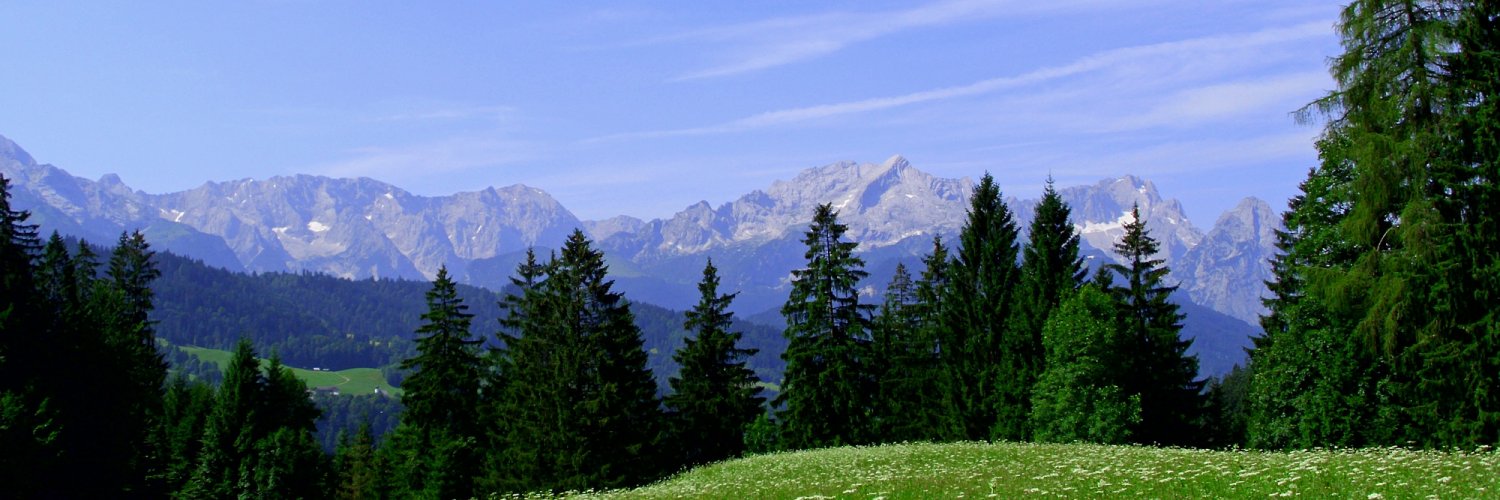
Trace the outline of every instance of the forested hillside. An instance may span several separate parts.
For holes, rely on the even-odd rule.
[[[411,338],[425,309],[422,297],[431,283],[403,280],[348,280],[315,273],[234,273],[166,252],[157,252],[155,260],[162,274],[151,286],[156,294],[156,309],[151,313],[159,337],[174,344],[230,350],[241,336],[249,339],[259,352],[279,354],[287,365],[308,368],[340,369],[393,366],[412,354]],[[635,302],[632,307],[650,357],[649,363],[663,388],[676,369],[671,357],[685,337],[683,313]],[[749,364],[767,382],[779,379],[782,363],[777,356],[786,345],[778,329],[737,320],[735,328],[745,332],[745,344],[761,351]],[[456,291],[474,315],[473,330],[491,346],[498,346],[500,296],[493,291],[457,284]]]
[[[1189,310],[1175,302],[1168,247],[1138,205],[1123,216],[1104,266],[1088,267],[1072,208],[1049,180],[1024,230],[995,177],[986,173],[974,187],[956,238],[933,237],[917,272],[900,265],[874,277],[834,202],[817,203],[800,235],[800,257],[787,271],[780,335],[733,320],[736,292],[722,285],[717,264],[705,258],[698,275],[697,302],[682,315],[632,302],[613,282],[604,250],[579,228],[554,252],[527,250],[500,293],[461,287],[442,265],[430,283],[343,281],[315,275],[234,275],[154,252],[142,232],[123,232],[110,251],[39,235],[27,212],[11,208],[7,178],[0,180],[0,483],[15,497],[345,498],[453,498],[625,488],[650,483],[679,470],[752,453],[899,442],[1126,443],[1145,447],[1294,449],[1372,447],[1492,451],[1500,440],[1500,235],[1495,208],[1500,198],[1500,3],[1490,1],[1357,0],[1346,7],[1338,27],[1346,53],[1330,61],[1338,87],[1301,114],[1323,126],[1316,164],[1285,213],[1263,326],[1246,365],[1218,379],[1201,378],[1193,344],[1212,339],[1183,335]],[[402,412],[382,438],[367,425],[343,434],[330,457],[315,438],[320,415],[381,411],[375,399],[322,401],[285,363],[293,358],[329,368],[378,363],[400,380]],[[230,349],[217,383],[170,373],[158,339]],[[1184,479],[1183,472],[1151,469],[1158,484]],[[1312,458],[1298,466],[1313,475],[1330,462]],[[879,296],[863,283],[870,278],[888,282]],[[1082,474],[1059,460],[1050,474]]]

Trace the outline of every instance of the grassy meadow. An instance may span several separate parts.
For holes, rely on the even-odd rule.
[[[294,367],[290,367],[295,375],[306,383],[309,388],[335,387],[343,394],[372,394],[377,389],[384,393],[398,395],[402,393],[400,388],[394,387],[387,382],[378,368],[357,368],[335,371],[314,370]],[[228,363],[232,355],[231,351],[188,346],[177,346],[177,348],[206,362],[213,362],[222,370],[227,369]],[[263,364],[268,360],[262,359]]]
[[[1280,452],[1220,451],[1073,444],[959,443],[850,447],[761,455],[700,467],[639,489],[584,493],[579,496],[609,498],[987,498],[1044,497],[1075,498],[1259,498],[1301,496],[1328,498],[1500,498],[1500,455],[1488,449],[1477,452],[1413,451],[1395,448]]]

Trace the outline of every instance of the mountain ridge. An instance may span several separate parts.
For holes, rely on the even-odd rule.
[[[150,194],[130,189],[118,176],[106,175],[96,182],[76,177],[57,167],[37,163],[19,146],[0,136],[0,171],[15,179],[16,206],[36,212],[43,227],[107,242],[124,229],[143,228],[154,245],[238,272],[319,272],[347,278],[430,279],[442,265],[463,282],[496,289],[504,285],[527,248],[556,248],[574,228],[586,231],[610,258],[619,289],[635,299],[677,309],[689,308],[704,259],[713,258],[726,288],[741,292],[735,310],[747,316],[776,307],[785,297],[790,270],[802,265],[802,234],[814,206],[828,202],[839,208],[847,239],[857,242],[872,276],[859,286],[873,300],[898,261],[913,269],[938,235],[953,243],[966,218],[973,180],[940,178],[919,170],[899,154],[879,163],[840,162],[809,169],[716,206],[702,200],[669,217],[649,220],[626,216],[583,222],[542,189],[518,184],[436,196],[417,196],[396,186],[367,178],[341,179],[306,174],[217,182],[174,193]],[[1138,205],[1182,289],[1191,300],[1254,325],[1273,248],[1266,245],[1280,221],[1264,202],[1247,202],[1225,214],[1207,234],[1192,225],[1179,201],[1161,196],[1152,181],[1128,175],[1057,190],[1070,205],[1091,266],[1118,257],[1110,250],[1132,208]],[[1037,200],[1006,196],[1024,234]]]

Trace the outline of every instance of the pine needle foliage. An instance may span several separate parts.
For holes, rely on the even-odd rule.
[[[735,294],[719,294],[720,278],[710,259],[706,264],[699,284],[700,300],[686,315],[684,328],[692,334],[672,357],[680,367],[679,375],[668,379],[672,392],[662,400],[669,412],[670,432],[678,458],[685,465],[697,465],[740,456],[744,452],[746,428],[759,416],[765,413],[758,378],[746,365],[747,359],[758,351],[738,347],[743,334],[731,330],[733,313],[728,310]]]
[[[839,222],[831,203],[816,207],[813,219],[804,238],[806,267],[792,271],[792,289],[781,311],[788,323],[784,334],[790,343],[782,358],[787,362],[781,393],[773,403],[780,409],[781,443],[792,449],[811,448],[864,443],[870,441],[874,380],[866,364],[869,341],[869,305],[860,304],[857,285],[866,275],[863,260],[852,253],[857,243],[842,241],[847,227]]]

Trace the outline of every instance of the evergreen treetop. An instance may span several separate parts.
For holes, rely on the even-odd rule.
[[[869,439],[872,380],[864,363],[868,336],[868,305],[859,304],[857,283],[867,276],[863,260],[852,253],[857,244],[842,239],[847,227],[839,222],[831,203],[818,206],[803,241],[806,246],[807,267],[792,271],[792,288],[782,312],[787,321],[786,336],[789,342],[783,357],[787,364],[780,394],[773,404],[782,408],[778,415],[783,424],[781,436],[784,444],[795,449],[862,443]]]
[[[705,266],[699,286],[700,302],[686,314],[684,328],[692,334],[672,357],[680,367],[679,375],[668,379],[673,393],[664,398],[663,403],[671,411],[672,435],[685,464],[700,464],[738,456],[744,451],[744,431],[756,417],[764,413],[758,378],[746,365],[746,359],[757,351],[738,347],[742,334],[731,330],[733,313],[727,310],[736,294],[719,294],[719,276],[710,258]]]

